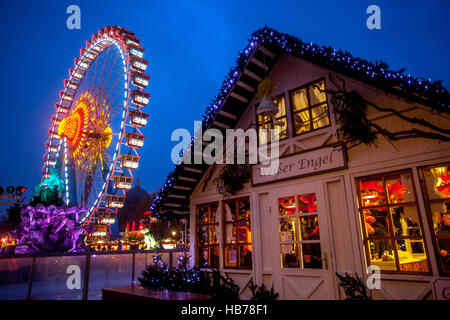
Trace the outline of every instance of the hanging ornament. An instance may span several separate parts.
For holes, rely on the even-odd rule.
[[[271,80],[266,78],[258,84],[258,89],[256,95],[259,98],[261,98],[261,101],[259,105],[256,110],[257,115],[263,117],[267,116],[271,117],[275,126],[283,126],[284,122],[279,120],[275,120],[275,115],[279,112],[277,104],[276,105],[272,96],[272,93],[275,88],[275,83]]]

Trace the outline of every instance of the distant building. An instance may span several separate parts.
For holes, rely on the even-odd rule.
[[[139,224],[139,221],[146,218],[145,213],[149,211],[149,208],[152,203],[154,196],[155,192],[149,193],[142,188],[141,187],[139,177],[136,180],[134,187],[127,192],[124,207],[120,209],[118,213],[118,217],[119,231],[123,232],[125,229],[128,222],[131,228],[133,220],[135,223],[137,228]]]

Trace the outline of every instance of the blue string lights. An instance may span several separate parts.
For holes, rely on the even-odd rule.
[[[175,268],[169,268],[167,264],[162,259],[161,255],[158,254],[153,257],[153,264],[148,266],[143,270],[142,275],[138,280],[142,286],[149,288],[174,290],[178,291],[207,293],[211,288],[210,282],[207,277],[206,272],[202,271],[200,266],[189,267],[189,257],[182,255],[178,255],[178,266]]]
[[[405,68],[398,71],[389,70],[389,66],[385,62],[379,61],[373,63],[357,57],[353,57],[348,51],[336,50],[330,47],[321,47],[310,42],[305,42],[298,38],[284,33],[279,32],[266,26],[253,33],[246,48],[239,53],[235,66],[229,71],[222,84],[219,94],[215,96],[211,104],[206,109],[203,118],[203,128],[207,128],[212,122],[240,75],[252,54],[260,44],[279,54],[284,52],[311,62],[342,74],[381,88],[411,97],[421,98],[423,102],[441,111],[450,112],[450,92],[442,86],[441,81],[431,81],[431,79],[414,78],[410,74],[404,75]],[[172,219],[174,215],[164,215],[159,212],[161,204],[172,187],[175,178],[182,168],[182,164],[178,164],[168,176],[164,185],[156,196],[150,209],[158,219]]]

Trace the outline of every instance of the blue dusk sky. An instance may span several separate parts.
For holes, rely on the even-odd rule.
[[[150,114],[149,123],[143,130],[146,137],[145,144],[140,153],[142,159],[137,173],[144,189],[151,191],[161,186],[167,174],[174,166],[170,159],[171,150],[175,143],[170,141],[171,132],[177,128],[186,128],[193,132],[193,120],[201,120],[205,109],[218,92],[225,76],[236,61],[237,53],[245,47],[252,32],[265,25],[317,44],[347,50],[354,55],[371,61],[383,60],[394,70],[405,68],[412,76],[442,80],[445,87],[450,87],[450,41],[448,36],[450,29],[450,2],[445,0],[413,1],[338,1],[332,0],[310,1],[245,1],[241,0],[215,1],[208,0],[176,1],[157,0],[137,1],[62,1],[29,1],[1,0],[0,5],[1,76],[0,80],[1,104],[1,129],[0,185],[26,185],[29,197],[41,178],[42,158],[55,104],[59,99],[59,93],[79,51],[97,30],[107,25],[119,25],[134,32],[146,51],[144,57],[150,61],[148,71],[152,78],[147,92],[151,93],[151,101],[144,111]],[[69,30],[66,26],[66,7],[76,3],[81,9],[81,30]],[[381,30],[369,30],[366,26],[366,8],[374,3],[381,8]]]

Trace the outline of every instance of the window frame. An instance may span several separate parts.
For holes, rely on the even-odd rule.
[[[430,233],[432,240],[433,251],[435,255],[436,262],[438,267],[439,275],[443,276],[448,277],[450,276],[450,271],[448,272],[444,271],[441,261],[439,247],[437,241],[438,238],[436,237],[433,224],[433,213],[431,207],[432,204],[448,202],[450,199],[441,198],[439,199],[430,199],[424,175],[424,171],[428,169],[434,168],[440,166],[450,166],[450,162],[446,161],[442,162],[431,165],[422,166],[418,168],[418,172],[420,183],[421,188],[423,196],[425,210],[426,212],[426,217],[428,224]]]
[[[241,196],[241,197],[223,200],[221,201],[222,205],[222,209],[221,213],[222,215],[221,219],[222,223],[222,248],[223,267],[224,269],[247,270],[252,270],[254,265],[252,235],[251,236],[250,243],[246,242],[244,243],[238,242],[235,244],[231,243],[227,243],[226,238],[226,231],[227,225],[231,225],[232,227],[241,221],[248,221],[250,224],[250,231],[252,227],[251,218],[251,205],[250,196]],[[240,219],[234,222],[225,220],[225,207],[227,203],[233,202],[237,203],[243,200],[248,201],[250,214],[248,220],[244,220]],[[240,260],[239,248],[249,245],[252,247],[251,254],[251,267],[241,265]],[[234,246],[238,248],[236,266],[227,266],[226,259],[226,248]]]
[[[393,235],[386,237],[379,237],[379,240],[385,240],[392,241],[392,245],[394,253],[395,270],[382,270],[380,267],[380,273],[385,274],[423,275],[428,275],[432,274],[432,270],[431,261],[427,245],[424,226],[419,205],[413,172],[411,169],[403,169],[394,171],[384,172],[367,176],[363,176],[355,177],[355,181],[357,194],[358,213],[361,225],[364,249],[367,266],[371,266],[372,265],[370,254],[371,252],[368,244],[369,240],[366,229],[364,214],[364,210],[382,208],[386,208],[388,213],[390,213],[390,209],[393,208],[403,206],[415,206],[420,226],[421,236],[397,236],[395,235],[391,216],[389,219],[387,227],[392,231]],[[404,271],[400,270],[400,265],[397,246],[397,241],[407,239],[422,239],[429,272],[421,271]],[[415,200],[398,204],[390,204],[388,199],[389,195],[386,185],[386,178],[387,178],[403,174],[409,174],[412,180],[412,190]],[[383,189],[386,199],[386,203],[381,205],[371,206],[363,206],[361,202],[361,191],[360,182],[366,180],[374,180],[376,179],[382,179],[383,183]]]
[[[277,100],[281,98],[284,99],[285,115],[281,117],[275,118],[277,120],[281,119],[285,119],[286,127],[286,135],[284,138],[280,139],[279,138],[279,142],[290,138],[289,131],[288,115],[288,111],[287,100],[284,92],[283,92],[273,98],[275,99],[273,100]],[[266,144],[261,144],[260,137],[260,129],[261,127],[259,123],[259,116],[256,112],[257,109],[260,104],[260,103],[256,104],[255,105],[255,110],[256,122],[257,130],[258,146],[261,145],[265,145],[269,146],[272,142],[271,135],[270,136],[270,140],[265,143]],[[274,120],[271,116],[270,122],[264,122],[263,120],[263,124],[270,123],[272,130],[274,127]]]
[[[325,92],[325,101],[317,103],[318,104],[311,105],[311,100],[310,96],[309,87],[311,87],[318,82],[324,81],[323,82],[326,90],[326,81],[324,76],[318,79],[289,90],[289,101],[290,107],[291,121],[292,131],[293,137],[297,137],[305,134],[320,130],[326,128],[331,127],[330,111],[329,108],[328,96]],[[327,111],[328,125],[324,126],[314,129],[313,124],[312,109],[320,106],[325,104],[327,107]],[[310,130],[296,134],[295,115],[307,109],[309,114],[310,120],[310,125],[309,123]],[[293,95],[295,91],[301,90],[302,89],[306,89],[306,93],[308,102],[308,107],[299,111],[295,112],[294,109],[293,99]]]
[[[220,201],[211,201],[213,202],[202,203],[196,204],[196,213],[195,220],[196,224],[195,241],[195,248],[197,256],[195,260],[196,260],[197,265],[200,265],[200,255],[199,248],[208,248],[208,260],[206,265],[201,265],[202,268],[209,268],[220,267],[220,244],[219,237],[217,243],[212,243],[210,240],[210,229],[217,227],[216,230],[220,231],[220,221],[218,217],[220,205]],[[210,209],[213,205],[217,205],[216,212],[216,217],[215,221],[219,221],[217,222],[199,223],[199,215],[198,213],[199,207],[208,206],[208,219],[210,219]],[[206,226],[208,229],[208,245],[199,245],[199,229]],[[219,260],[217,266],[211,266],[211,247],[218,246],[219,248],[219,253],[218,258]]]
[[[325,268],[323,261],[324,260],[323,243],[320,237],[320,226],[319,217],[321,213],[317,204],[317,192],[315,191],[308,193],[299,193],[295,192],[285,196],[277,198],[277,222],[278,240],[281,254],[280,257],[280,266],[282,270],[298,270],[303,271],[324,270]],[[305,267],[303,247],[304,244],[318,244],[320,247],[320,251],[321,255],[320,260],[321,265],[320,268]],[[307,240],[303,239],[302,228],[302,218],[307,219],[307,218],[316,217],[319,230],[319,239]],[[281,248],[284,245],[293,245],[297,247],[298,262],[298,266],[294,267],[284,267],[283,254]],[[281,221],[290,218],[295,219],[295,232],[296,240],[282,241],[281,238]],[[316,207],[316,211],[312,212],[307,212],[299,213],[299,197],[304,195],[315,194]],[[294,198],[296,208],[294,214],[280,215],[279,208],[279,200],[283,198]]]

